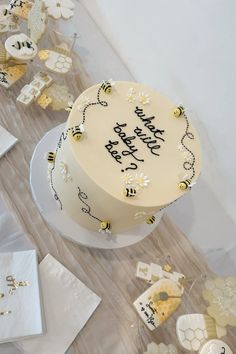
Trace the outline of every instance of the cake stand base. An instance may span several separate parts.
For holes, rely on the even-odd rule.
[[[56,201],[53,196],[50,185],[47,178],[48,161],[44,158],[48,151],[54,151],[62,132],[65,128],[65,124],[61,124],[48,132],[38,143],[33,154],[30,166],[30,184],[33,197],[36,204],[41,214],[48,223],[51,226],[55,229],[64,237],[83,246],[104,249],[111,249],[129,246],[142,240],[152,232],[159,221],[160,221],[164,211],[157,213],[155,223],[151,225],[146,224],[142,224],[128,231],[121,233],[117,233],[109,235],[89,230],[84,228],[72,220],[65,211],[59,209]]]

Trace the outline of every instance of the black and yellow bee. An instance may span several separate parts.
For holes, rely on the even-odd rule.
[[[128,197],[132,197],[136,196],[137,192],[135,188],[129,187],[127,188],[125,188],[124,191],[124,196]]]
[[[72,131],[72,136],[75,140],[79,141],[82,136],[83,132],[80,126],[79,125],[74,127],[73,126],[71,133]]]
[[[149,224],[153,224],[155,221],[155,216],[150,216],[146,219],[146,223]]]
[[[178,106],[173,112],[174,117],[178,118],[179,117],[184,114],[184,107],[180,106]]]
[[[103,91],[107,94],[110,94],[112,91],[112,84],[108,81],[103,81],[102,85],[101,87]]]
[[[15,48],[18,50],[20,50],[24,48],[25,49],[32,49],[32,50],[34,49],[32,45],[33,43],[29,41],[25,40],[27,41],[22,42],[18,41],[16,41],[16,43],[11,46]]]
[[[47,160],[49,163],[53,163],[55,160],[55,156],[57,155],[53,152],[48,152],[47,156]]]
[[[111,227],[111,225],[109,221],[102,221],[100,225],[100,230],[98,231],[103,232],[110,233]]]
[[[184,180],[179,183],[179,187],[181,190],[185,190],[189,188],[190,186],[191,188],[191,183],[193,182],[189,179],[185,179],[187,180]]]

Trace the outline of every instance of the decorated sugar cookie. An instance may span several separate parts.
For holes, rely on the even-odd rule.
[[[214,340],[211,340],[205,344],[204,345],[199,352],[199,354],[233,354],[233,352],[230,348],[226,343],[222,341],[217,339],[212,339]]]
[[[137,264],[136,273],[136,277],[146,280],[148,283],[152,284],[163,278],[170,279],[178,283],[182,293],[184,292],[184,288],[185,276],[182,274],[177,272],[173,272],[171,267],[168,271],[166,269],[165,271],[167,264],[163,267],[157,264],[151,263],[150,265],[142,262],[138,262]]]
[[[66,74],[70,69],[72,65],[72,60],[70,56],[70,52],[66,43],[63,43],[51,50],[43,50],[39,51],[38,55],[41,60],[45,61],[45,66],[50,70],[56,72],[60,74]]]
[[[181,293],[180,288],[177,283],[169,279],[161,279],[154,284],[148,289],[134,302],[134,306],[142,319],[146,325],[150,330],[153,330],[159,326],[171,316],[176,310],[179,306],[181,302]]]
[[[11,13],[15,14],[15,15],[24,19],[27,19],[32,6],[32,3],[27,0],[11,0],[9,5],[9,9]]]
[[[214,318],[218,325],[223,327],[227,325],[236,326],[236,277],[230,276],[232,277],[225,277],[212,279],[206,281],[205,285],[205,289],[202,294],[204,299],[210,304],[207,308],[207,311],[210,316]]]
[[[33,58],[34,58],[37,53],[37,46],[32,39],[31,39],[26,35],[24,33],[20,33],[20,34],[13,35],[8,38],[5,43],[5,48],[9,55],[16,59],[21,60],[29,60]]]
[[[216,323],[210,316],[201,314],[189,314],[185,315],[179,317],[176,324],[176,331],[179,341],[183,348],[190,350],[198,351],[204,343],[211,339],[220,338],[227,334],[224,328],[219,327]]]
[[[12,32],[16,32],[19,31],[19,18],[8,10],[8,5],[0,5],[0,33]]]
[[[144,354],[178,354],[178,352],[175,346],[171,344],[167,345],[163,343],[157,344],[153,342],[149,344],[148,343],[147,350]]]
[[[20,94],[17,98],[17,102],[18,102],[26,106],[30,105],[33,102],[40,97],[43,92],[44,89],[52,84],[53,80],[47,73],[42,72],[38,72],[30,83],[24,86],[21,90]]]
[[[75,4],[70,0],[44,0],[47,10],[49,16],[53,17],[54,19],[58,19],[62,17],[62,18],[67,19],[71,18],[74,14],[74,12]]]
[[[28,16],[28,27],[30,34],[30,38],[36,43],[38,42],[44,33],[46,29],[47,15],[44,4],[41,0],[36,0],[31,9]]]
[[[16,82],[25,74],[27,69],[27,65],[23,64],[21,65],[17,65],[11,66],[4,68],[0,69],[0,85],[6,88],[8,88],[10,87]]]

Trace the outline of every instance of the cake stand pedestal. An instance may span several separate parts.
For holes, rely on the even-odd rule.
[[[51,226],[55,229],[64,237],[83,246],[104,249],[112,249],[124,247],[132,245],[142,240],[150,234],[155,228],[158,222],[160,221],[164,211],[159,212],[155,215],[156,219],[155,223],[151,225],[145,224],[141,224],[138,226],[125,232],[108,235],[86,229],[75,222],[70,218],[64,210],[60,210],[56,201],[53,196],[50,185],[47,178],[48,163],[45,157],[48,151],[54,151],[62,132],[65,128],[65,124],[61,124],[48,132],[39,142],[35,149],[31,160],[30,169],[30,184],[33,197],[36,204],[41,214],[48,223]]]

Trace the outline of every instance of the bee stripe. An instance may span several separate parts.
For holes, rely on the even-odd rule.
[[[111,93],[112,89],[112,88],[111,84],[107,81],[106,81],[104,82],[103,82],[102,86],[101,86],[104,92],[107,93]]]

